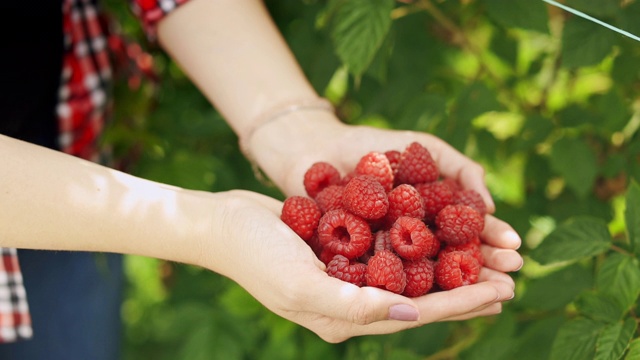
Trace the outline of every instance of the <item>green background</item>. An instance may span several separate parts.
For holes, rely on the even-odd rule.
[[[327,344],[309,331],[272,314],[232,281],[199,268],[140,257],[126,257],[127,288],[122,313],[125,326],[124,359],[405,359],[640,359],[636,311],[640,286],[640,186],[640,43],[536,0],[423,0],[396,2],[390,0],[266,1],[273,17],[316,90],[334,103],[343,122],[433,133],[482,164],[487,172],[486,180],[496,202],[498,216],[511,224],[525,240],[520,250],[526,261],[523,270],[512,275],[516,281],[516,296],[498,316],[453,323],[438,323],[391,335],[358,337],[339,344]],[[110,0],[106,5],[128,39],[139,43],[151,54],[157,79],[132,71],[120,73],[115,84],[115,113],[105,138],[120,166],[135,175],[187,188],[217,191],[237,188],[250,189],[283,199],[280,191],[256,180],[249,164],[238,151],[237,138],[215,110],[157,45],[148,42],[128,8],[120,1]],[[566,0],[566,4],[630,32],[640,35],[640,0]]]

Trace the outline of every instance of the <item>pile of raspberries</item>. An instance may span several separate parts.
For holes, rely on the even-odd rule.
[[[280,218],[311,247],[320,260],[325,263],[328,275],[359,286],[373,286],[409,297],[418,297],[428,293],[476,283],[484,262],[480,247],[480,234],[483,229],[486,206],[478,192],[463,188],[453,179],[441,177],[437,165],[427,148],[414,141],[402,151],[370,152],[363,156],[351,172],[342,176],[335,166],[327,162],[316,162],[305,172],[303,183],[308,196],[292,196],[285,198]]]

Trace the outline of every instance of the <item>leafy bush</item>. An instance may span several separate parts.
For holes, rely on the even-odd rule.
[[[200,269],[143,258],[127,258],[129,285],[123,315],[126,325],[125,358],[183,359],[515,359],[639,359],[640,347],[635,310],[640,292],[640,131],[640,43],[537,0],[422,0],[395,2],[391,0],[267,1],[271,13],[317,91],[332,100],[344,122],[434,133],[485,166],[487,182],[496,200],[497,216],[512,224],[524,239],[525,268],[515,274],[517,295],[498,316],[455,323],[439,323],[392,335],[359,337],[337,345],[327,345],[310,332],[270,313],[233,282]],[[240,187],[283,198],[278,191],[257,181],[237,148],[235,135],[182,73],[160,50],[149,44],[161,81],[157,84],[146,82],[132,93],[123,81],[116,88],[118,106],[108,139],[119,158],[136,159],[128,169],[136,175],[185,187],[216,191]],[[566,0],[566,4],[630,32],[640,35],[640,0]],[[145,42],[137,24],[120,3],[108,3],[130,37]]]

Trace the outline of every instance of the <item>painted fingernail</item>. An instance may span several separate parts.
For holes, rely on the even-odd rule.
[[[419,317],[419,313],[415,307],[405,304],[399,304],[389,307],[389,320],[412,321],[417,321]]]

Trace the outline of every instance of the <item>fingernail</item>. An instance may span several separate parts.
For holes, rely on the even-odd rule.
[[[521,270],[524,265],[524,259],[522,259],[520,266],[514,271],[518,271]]]
[[[417,321],[419,317],[419,313],[415,307],[405,304],[399,304],[389,307],[389,320],[412,321]]]

